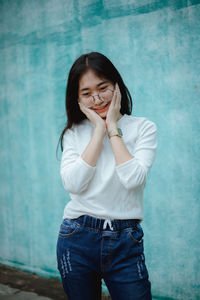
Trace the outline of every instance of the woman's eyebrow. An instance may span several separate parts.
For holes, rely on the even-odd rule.
[[[107,80],[105,81],[103,81],[98,84],[97,83],[97,87],[98,87],[104,84],[110,82]],[[88,88],[84,88],[80,90],[80,92],[90,89]]]

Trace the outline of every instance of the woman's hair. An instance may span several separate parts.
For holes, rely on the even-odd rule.
[[[121,107],[120,112],[123,116],[125,114],[130,115],[132,111],[132,99],[130,93],[124,83],[121,76],[115,67],[112,63],[107,57],[100,53],[96,52],[92,52],[85,54],[81,55],[73,64],[70,70],[66,89],[65,106],[66,111],[67,119],[66,125],[62,132],[60,137],[58,143],[61,142],[61,151],[63,151],[63,137],[67,129],[71,128],[73,124],[78,124],[83,120],[87,118],[80,109],[78,103],[78,99],[79,81],[82,75],[86,73],[89,69],[93,71],[96,76],[110,80],[113,84],[118,83],[121,94]]]

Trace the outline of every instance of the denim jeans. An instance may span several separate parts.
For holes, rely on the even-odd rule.
[[[110,220],[110,228],[105,228],[106,220],[87,215],[83,215],[74,219],[64,219],[60,227],[57,244],[57,264],[61,277],[64,290],[67,295],[69,300],[100,300],[102,291],[101,283],[103,279],[109,291],[112,300],[148,300],[152,299],[151,292],[151,286],[147,269],[145,263],[143,240],[143,230],[138,220]]]

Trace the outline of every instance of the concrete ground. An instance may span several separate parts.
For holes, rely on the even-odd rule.
[[[37,294],[32,292],[28,292],[22,291],[19,289],[11,288],[10,286],[2,284],[0,284],[0,299],[3,300],[10,300],[14,299],[17,300],[28,300],[26,299],[33,300],[52,300],[52,298],[40,296]]]
[[[56,278],[50,278],[50,279],[38,276],[38,275],[12,268],[0,264],[0,300],[67,300],[67,297],[64,292],[61,282]],[[106,295],[102,295],[102,300],[111,300],[111,297]]]

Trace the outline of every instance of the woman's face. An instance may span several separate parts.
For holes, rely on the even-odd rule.
[[[102,78],[98,77],[90,68],[87,72],[82,75],[79,81],[79,89],[78,91],[79,101],[87,106],[88,106],[88,101],[89,97],[93,100],[93,102],[91,106],[89,104],[89,108],[95,111],[101,118],[105,119],[107,114],[107,112],[111,103],[111,99],[107,99],[110,101],[108,102],[102,102],[99,98],[97,94],[102,94],[107,92],[104,91],[108,91],[108,94],[111,93],[111,97],[113,95],[112,90],[114,90],[114,86],[113,86],[112,82],[102,77]],[[93,99],[89,96],[94,96]]]

